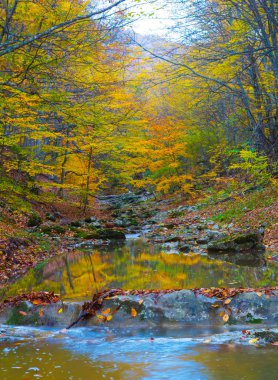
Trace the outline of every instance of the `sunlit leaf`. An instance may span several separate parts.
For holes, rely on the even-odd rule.
[[[27,314],[27,313],[23,311],[19,311],[19,314],[22,316],[26,316]]]
[[[61,307],[58,311],[58,315],[59,314],[63,313],[63,309]]]
[[[39,311],[39,316],[42,317],[44,316],[44,311],[45,310],[41,309]]]
[[[109,308],[107,309],[103,311],[102,310],[102,315],[106,315],[110,313],[111,309]]]
[[[97,315],[97,318],[103,321],[107,320],[106,319],[106,317],[102,315]]]
[[[132,317],[136,317],[137,315],[137,311],[133,308],[131,308],[131,315]]]
[[[229,315],[228,314],[224,314],[224,316],[222,318],[224,322],[228,322],[229,318]]]
[[[259,338],[254,338],[249,340],[249,344],[256,344],[259,340]]]

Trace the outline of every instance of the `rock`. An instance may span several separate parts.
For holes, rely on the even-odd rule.
[[[130,325],[143,326],[147,324],[154,325],[162,325],[166,323],[175,323],[212,326],[223,325],[223,320],[219,315],[219,310],[212,307],[219,300],[201,295],[196,295],[190,290],[181,290],[171,292],[158,294],[155,292],[143,295],[122,295],[115,296],[104,301],[102,310],[109,308],[114,311],[118,306],[122,306],[109,322],[109,326],[117,327]],[[8,306],[0,311],[0,323],[16,325],[37,325],[61,327],[65,327],[72,322],[77,319],[81,312],[82,307],[82,303],[75,303],[59,302],[54,304],[50,304],[43,307],[44,314],[40,316],[41,305],[32,305],[30,302],[24,301],[19,305],[15,306]],[[230,311],[230,317],[229,322],[233,324],[256,323],[262,323],[270,325],[277,324],[278,318],[278,297],[276,293],[269,298],[265,295],[259,296],[253,292],[240,294],[234,297],[229,305]],[[90,318],[79,322],[79,326],[86,325],[99,325],[99,318]],[[277,336],[270,333],[257,336],[268,341],[277,341]],[[137,311],[137,318],[131,318],[131,307]],[[24,314],[18,312],[24,310]]]
[[[59,225],[54,225],[50,226],[47,226],[42,228],[42,232],[45,234],[50,235],[57,233],[55,234],[64,234],[66,232],[65,228]]]
[[[181,237],[179,236],[171,236],[167,237],[163,240],[166,242],[177,242],[181,241]]]
[[[206,230],[206,236],[210,239],[208,240],[213,240],[222,238],[226,235],[222,233],[221,233],[218,231],[210,230]]]
[[[191,250],[191,246],[189,244],[185,244],[179,247],[179,251],[186,253],[189,253]]]
[[[50,213],[46,213],[46,219],[50,221],[54,221],[52,222],[56,221],[56,216],[55,215]]]
[[[255,249],[260,250],[265,248],[262,243],[263,238],[261,234],[257,231],[248,231],[235,234],[227,235],[219,239],[213,241],[208,244],[208,251],[214,252],[221,251],[234,251],[232,252],[241,251],[246,251]]]
[[[197,239],[197,243],[200,244],[207,244],[209,242],[209,238],[205,236],[203,237],[201,237]]]
[[[259,332],[255,332],[254,335],[257,339],[258,337],[261,341],[261,338],[264,342],[268,343],[271,343],[278,342],[278,332],[268,331],[261,331]]]
[[[96,238],[103,239],[112,239],[121,240],[125,240],[126,238],[125,234],[121,231],[113,229],[108,228],[106,229],[97,230],[96,235],[97,235]]]

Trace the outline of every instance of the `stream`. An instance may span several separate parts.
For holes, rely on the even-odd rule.
[[[0,326],[0,360],[1,380],[16,379],[23,380],[40,378],[45,379],[107,379],[111,380],[138,379],[251,379],[276,379],[278,368],[278,351],[276,346],[256,347],[242,338],[242,329],[247,326],[222,325],[216,326],[194,325],[194,320],[192,325],[153,324],[146,327],[136,324],[118,327],[101,323],[95,326],[79,327],[66,331],[53,327]],[[87,247],[55,258],[30,270],[26,275],[2,291],[1,298],[24,292],[44,290],[60,293],[63,300],[68,302],[87,300],[91,298],[92,294],[106,288],[120,287],[124,289],[186,289],[198,287],[254,287],[277,285],[277,264],[269,263],[254,265],[237,265],[220,259],[198,254],[177,254],[171,245],[154,245],[134,236],[129,236],[126,243],[106,246],[102,248]]]

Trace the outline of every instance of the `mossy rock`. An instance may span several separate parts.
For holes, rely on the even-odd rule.
[[[43,233],[49,235],[51,235],[55,233],[62,234],[64,234],[66,232],[65,228],[64,228],[59,225],[55,225],[53,226],[43,227],[42,230]]]
[[[92,231],[92,233],[90,230],[90,232],[82,230],[76,230],[75,233],[75,237],[78,238],[87,240],[94,239],[98,238],[96,231]]]
[[[253,249],[261,250],[265,248],[262,243],[263,237],[258,231],[248,231],[242,233],[227,235],[219,239],[213,241],[208,244],[208,251],[214,252],[221,251],[219,252],[228,251],[234,251],[232,252],[242,251],[255,250]]]
[[[260,332],[255,332],[254,334],[256,338],[263,339],[265,342],[270,343],[278,342],[278,334],[277,332],[269,331],[262,331]]]
[[[125,235],[122,231],[118,230],[110,229],[99,229],[97,232],[98,238],[103,239],[111,239],[120,240],[124,240],[126,239]]]
[[[42,218],[37,214],[34,213],[30,215],[28,220],[27,225],[29,227],[35,227],[39,226],[42,222]]]
[[[24,301],[17,306],[13,306],[5,323],[8,325],[37,325],[39,321],[40,317],[38,311],[32,312],[30,312],[30,310],[26,302]]]
[[[70,223],[70,226],[75,227],[81,227],[82,225],[83,224],[79,221],[74,221]]]

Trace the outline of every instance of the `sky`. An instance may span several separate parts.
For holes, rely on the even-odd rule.
[[[133,28],[135,32],[143,35],[150,34],[154,34],[164,36],[167,34],[167,28],[173,25],[173,21],[171,19],[171,8],[169,4],[165,6],[165,1],[161,0],[157,0],[152,4],[143,4],[139,6],[143,14],[139,19],[132,24],[132,28]]]

